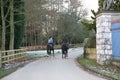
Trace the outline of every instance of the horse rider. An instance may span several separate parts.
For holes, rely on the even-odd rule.
[[[48,40],[48,45],[53,46],[54,46],[54,41],[52,37],[50,36]]]

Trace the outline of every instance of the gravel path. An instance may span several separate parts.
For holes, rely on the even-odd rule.
[[[29,64],[28,64],[22,68],[19,69],[13,73],[1,79],[2,80],[107,80],[102,78],[89,73],[80,68],[75,61],[75,58],[80,55],[82,54],[83,50],[82,48],[76,48],[78,49],[73,49],[69,51],[69,55],[67,59],[63,59],[61,58],[61,54],[54,55],[56,56],[54,57],[48,57],[40,58],[40,59]]]

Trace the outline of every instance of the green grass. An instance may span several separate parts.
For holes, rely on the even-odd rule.
[[[83,56],[80,56],[78,59],[78,61],[81,65],[90,70],[93,72],[97,73],[102,75],[113,79],[114,80],[120,80],[120,71],[119,73],[117,72],[118,73],[108,72],[110,73],[106,72],[103,71],[101,70],[94,67],[101,66],[107,66],[108,67],[112,65],[101,65],[97,63],[96,64],[96,60],[86,59],[83,58]]]
[[[15,71],[17,69],[13,68],[10,68],[12,69],[0,69],[0,78],[1,78]]]
[[[90,66],[95,65],[93,66],[98,66],[100,65],[96,63],[96,60],[84,59],[83,56],[80,56],[78,59],[79,63],[85,66]]]

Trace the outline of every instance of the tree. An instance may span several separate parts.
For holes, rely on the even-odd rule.
[[[18,44],[17,49],[20,47],[20,43],[23,41],[20,39],[23,39],[19,36],[15,34],[19,34],[18,31],[20,32],[23,33],[23,31],[24,30],[20,31],[22,27],[23,28],[24,26],[24,24],[20,23],[25,21],[23,17],[22,19],[20,18],[22,13],[22,16],[25,14],[21,12],[25,11],[20,9],[22,9],[20,5],[19,7],[20,2],[23,2],[23,0],[9,0],[3,1],[1,0],[1,4],[2,4],[0,7],[2,8],[0,9],[2,14],[0,16],[1,17],[0,22],[1,20],[0,24],[2,24],[2,34],[1,32],[2,37],[1,35],[2,40],[1,43],[2,43],[1,47],[2,45],[2,50],[8,49],[16,49],[16,44],[17,46]],[[15,42],[21,42],[17,44]],[[15,28],[18,26],[20,28]],[[19,40],[14,40],[17,38]],[[22,7],[24,7],[23,5]],[[3,48],[4,45],[4,49]]]
[[[2,29],[2,39],[1,44],[2,42],[1,49],[1,50],[5,50],[5,30],[6,32],[5,27],[5,22],[4,9],[4,5],[3,0],[1,0],[1,5],[0,3],[1,7],[1,13],[2,23],[2,27],[1,25]]]
[[[120,1],[118,0],[113,0],[112,7],[111,5],[112,11],[120,11]],[[103,8],[103,4],[104,0],[100,0],[98,1],[99,5],[99,10],[97,11],[101,12],[104,11]]]
[[[91,19],[93,20],[87,20],[85,19],[80,22],[84,25],[84,27],[89,31],[89,35],[88,38],[84,39],[84,44],[83,42],[84,46],[84,58],[86,58],[87,53],[86,52],[86,48],[95,48],[96,46],[96,34],[95,36],[96,30],[96,15],[97,15],[99,11],[97,12],[96,12],[93,10],[91,10],[91,11],[93,15],[92,17],[91,15]]]
[[[114,0],[113,7],[114,10],[116,11],[120,11],[120,0]]]
[[[9,44],[10,42],[9,46],[9,50],[13,50],[14,48],[14,0],[10,0],[10,40]]]
[[[48,12],[45,7],[44,7],[47,2],[45,1],[47,0],[25,0],[25,4],[26,16],[26,28],[25,35],[24,40],[25,38],[24,42],[25,43],[23,44],[28,43],[25,45],[30,46],[43,44],[45,40],[42,39],[44,39],[44,35],[46,35],[42,33],[45,33],[45,30],[44,30],[47,26],[46,27],[47,23],[47,14]]]
[[[90,30],[94,30],[96,33],[96,15],[99,13],[94,11],[95,10],[91,10],[91,11],[93,15],[92,17],[91,15],[91,19],[93,20],[88,20],[84,19],[80,22],[86,27],[86,29]]]
[[[1,9],[1,16],[0,14],[1,20],[0,19],[1,23],[1,27],[0,25],[1,29],[1,35],[2,33],[1,38],[2,38],[1,43],[1,50],[5,50],[5,45],[6,37],[5,39],[6,31],[6,18],[8,15],[9,9],[7,9],[7,13],[5,15],[5,6],[7,2],[2,0],[1,0],[0,4],[1,6],[0,11]]]
[[[77,32],[79,35],[80,33],[82,29],[80,24],[78,23],[80,19],[86,15],[86,11],[82,8],[81,2],[78,1],[80,0],[71,1],[73,0],[26,0],[26,11],[27,15],[26,20],[27,24],[26,25],[26,32],[25,34],[26,36],[24,41],[27,41],[27,45],[35,45],[46,44],[48,36],[53,36],[57,42],[58,43],[61,38],[62,37],[64,33],[61,32],[65,32],[65,35],[69,35],[68,36],[71,40],[75,42],[75,40],[73,39],[78,36],[78,35],[76,36]],[[76,29],[80,29],[81,30],[77,30],[76,34],[75,31]],[[76,40],[79,42],[82,40]],[[65,6],[65,4],[67,5],[69,6]],[[83,37],[82,35],[81,37]],[[74,31],[74,34],[73,33]],[[73,36],[70,36],[71,35]],[[74,38],[73,37],[74,35]]]
[[[14,21],[14,27],[15,25],[14,32],[15,30],[14,36],[15,34],[14,41],[14,49],[17,49],[21,47],[23,40],[25,28],[25,21],[26,23],[25,18],[25,4],[24,6],[25,2],[24,0],[15,0],[14,3],[14,18],[15,16]]]
[[[75,14],[73,13],[69,14],[67,13],[65,14],[61,14],[61,15],[58,21],[58,25],[57,23],[58,27],[57,26],[58,29],[59,39],[63,36],[67,36],[69,39],[71,43],[82,43],[85,37],[87,37],[87,35],[86,34],[87,32],[79,22],[79,20],[80,18],[75,16]],[[86,31],[86,33],[85,32],[83,31]]]
[[[21,46],[24,33],[24,31],[25,25],[24,27],[25,23],[25,14],[24,5],[24,1],[22,0],[14,0],[13,5],[13,11],[11,11],[11,14],[14,15],[10,18],[12,18],[9,23],[9,25],[13,25],[11,26],[10,26],[12,31],[11,32],[9,28],[8,31],[9,32],[11,33],[11,36],[9,36],[10,34],[5,35],[8,36],[8,40],[10,40],[10,41],[7,45],[6,43],[7,48],[9,45],[9,50],[11,45],[12,48],[10,49],[14,48],[12,49],[17,49],[21,47],[19,46]],[[12,20],[14,21],[11,21]]]
[[[79,43],[83,41],[83,39],[84,37],[85,39],[85,35],[83,34],[83,30],[84,32],[82,25],[81,26],[79,22],[86,14],[86,10],[84,10],[82,5],[81,2],[82,1],[77,0],[71,1],[73,0],[66,0],[66,4],[68,4],[68,7],[66,7],[65,11],[58,14],[60,14],[58,19],[57,22],[57,28],[58,32],[59,36],[58,34],[58,39],[59,39],[63,36],[67,36],[69,38],[70,42],[75,43]],[[84,35],[84,36],[83,36],[82,35]]]

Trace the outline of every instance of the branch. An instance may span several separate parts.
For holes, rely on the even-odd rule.
[[[22,20],[14,22],[14,24],[20,23],[26,20]]]
[[[25,20],[26,19],[14,22],[14,24],[15,24],[25,21]],[[6,22],[10,23],[10,21],[6,20]]]
[[[7,12],[5,16],[5,20],[6,19],[9,13],[10,9],[10,4],[7,11]]]

